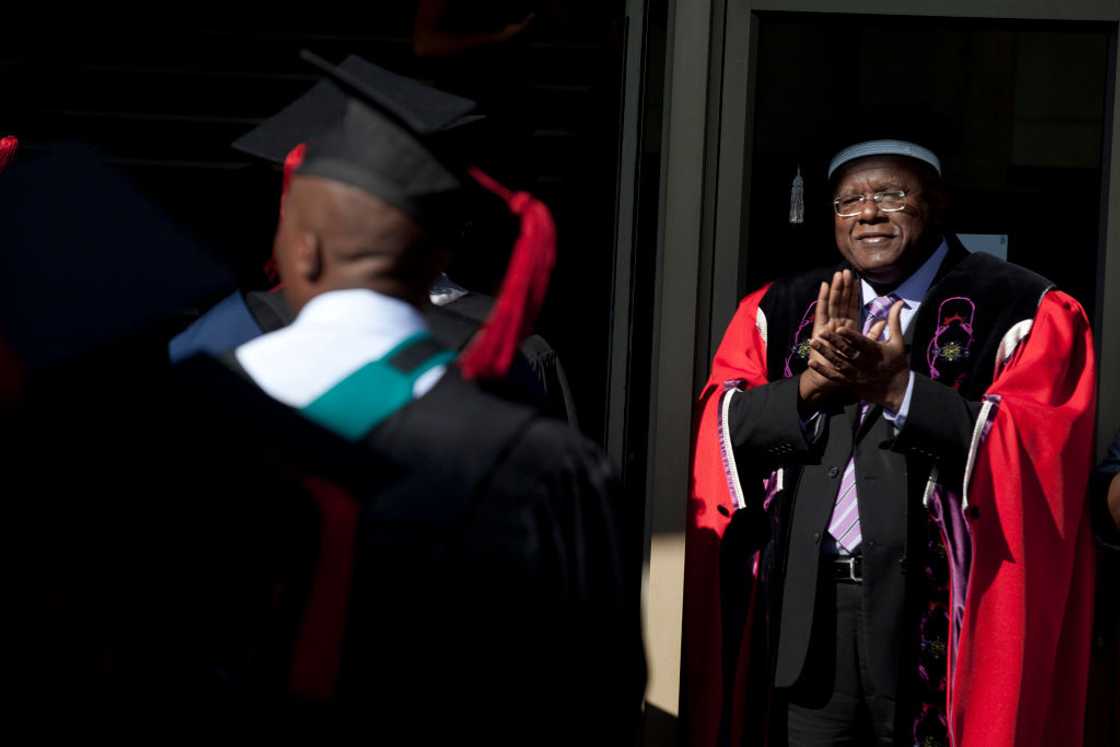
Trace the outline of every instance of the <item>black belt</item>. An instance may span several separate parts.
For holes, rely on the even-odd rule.
[[[831,568],[831,577],[834,581],[850,583],[862,583],[862,556],[858,555],[832,558],[826,561],[826,569]]]

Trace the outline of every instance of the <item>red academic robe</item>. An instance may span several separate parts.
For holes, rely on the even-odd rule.
[[[956,571],[953,587],[964,591],[949,660],[946,709],[950,742],[957,746],[1081,745],[1091,632],[1094,553],[1084,495],[1091,470],[1095,405],[1095,360],[1089,322],[1078,302],[1058,290],[1045,293],[1027,333],[998,368],[977,427],[963,496],[951,496],[963,516],[972,561]],[[690,745],[715,745],[720,739],[721,708],[730,701],[730,743],[738,744],[751,711],[766,710],[770,696],[751,669],[750,646],[744,645],[735,656],[734,675],[725,675],[720,612],[719,544],[736,508],[727,460],[719,436],[721,391],[730,384],[748,388],[767,384],[765,325],[758,322],[759,304],[769,289],[764,287],[743,299],[715,356],[711,377],[700,395],[701,413],[693,458],[693,475],[688,510],[684,613],[683,712]],[[742,640],[758,635],[760,622],[748,613]]]

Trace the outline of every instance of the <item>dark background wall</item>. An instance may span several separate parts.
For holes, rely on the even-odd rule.
[[[835,261],[829,189],[825,178],[828,161],[862,127],[898,122],[904,136],[924,138],[942,156],[945,178],[952,192],[951,228],[960,233],[1008,234],[1008,259],[1041,273],[1078,298],[1092,317],[1096,299],[1102,201],[1102,161],[1109,64],[1109,31],[1105,25],[801,14],[760,15],[749,259],[744,289],[776,275]],[[799,164],[805,179],[806,223],[794,226],[788,222],[790,183]]]
[[[23,27],[18,34],[6,32],[0,55],[4,94],[0,99],[0,134],[17,134],[23,143],[22,157],[33,157],[47,142],[76,139],[99,147],[204,244],[235,268],[244,285],[266,284],[260,268],[269,255],[278,210],[279,171],[254,163],[228,147],[233,140],[309,88],[317,79],[297,57],[303,47],[337,62],[353,52],[387,68],[478,97],[503,125],[503,137],[479,158],[513,187],[533,191],[554,209],[559,231],[559,257],[550,297],[538,328],[559,352],[570,376],[584,431],[598,439],[603,434],[622,68],[622,1],[602,2],[549,2],[461,3],[483,15],[458,20],[483,26],[518,20],[533,11],[534,19],[519,40],[488,53],[450,61],[417,58],[413,49],[414,3],[378,3],[363,11],[302,12],[299,21],[285,19],[249,27],[179,16],[138,28],[107,24]],[[455,278],[476,290],[494,293],[510,245],[498,236],[458,261]]]

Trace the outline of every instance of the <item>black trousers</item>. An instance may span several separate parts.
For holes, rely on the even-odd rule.
[[[780,692],[785,703],[788,742],[791,747],[818,747],[880,745],[895,745],[895,693],[877,693],[868,675],[866,645],[875,645],[865,637],[862,608],[862,585],[833,580],[825,567],[821,574],[809,649],[802,674],[795,685]]]

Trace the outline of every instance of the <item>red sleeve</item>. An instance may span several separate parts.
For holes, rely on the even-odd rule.
[[[992,384],[988,399],[999,398],[990,429],[979,448],[967,494],[974,553],[950,704],[955,744],[968,746],[1079,745],[1082,739],[1092,617],[1094,558],[1085,493],[1091,471],[1095,405],[1095,363],[1091,332],[1083,308],[1068,295],[1052,291],[1043,298],[1028,337]]]
[[[726,382],[738,382],[745,388],[766,384],[766,343],[758,328],[758,305],[767,290],[768,285],[746,297],[741,303],[723,338],[713,361],[712,373],[700,396],[700,416],[693,454],[693,467],[687,515],[683,633],[682,692],[682,716],[685,721],[689,745],[716,745],[723,696],[719,588],[719,544],[735,506],[729,488],[719,438],[719,405]]]

